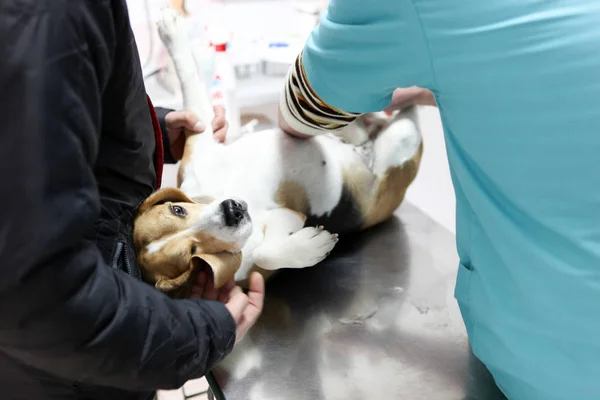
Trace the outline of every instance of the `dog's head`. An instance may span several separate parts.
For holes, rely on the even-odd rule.
[[[252,232],[252,223],[245,203],[239,200],[229,199],[222,201],[193,201],[178,189],[161,189],[149,197],[140,207],[134,222],[134,242],[137,253],[137,258],[144,280],[174,297],[186,297],[191,289],[191,283],[199,271],[203,269],[212,274],[215,287],[220,287],[235,275],[241,264],[241,250]]]

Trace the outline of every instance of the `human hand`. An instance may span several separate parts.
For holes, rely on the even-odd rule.
[[[203,271],[201,271],[192,290],[191,297],[193,298],[218,301],[224,303],[236,323],[236,343],[241,340],[255,323],[262,312],[265,291],[264,282],[262,275],[256,272],[251,275],[249,281],[249,289],[248,294],[245,294],[240,287],[235,285],[235,281],[232,279],[219,289],[215,289],[212,280],[208,279],[207,274]]]
[[[225,283],[221,288],[217,289],[214,286],[214,279],[209,279],[209,275],[204,271],[200,271],[192,288],[190,298],[219,301],[225,304],[231,291],[236,285],[234,278]]]
[[[203,122],[193,113],[189,111],[171,111],[165,117],[165,122],[169,139],[169,142],[172,156],[179,161],[183,156],[186,139],[191,135],[204,132],[205,126]],[[219,142],[224,142],[227,133],[228,124],[225,118],[225,110],[223,106],[215,106],[214,109],[215,116],[212,122],[213,136]]]
[[[393,111],[398,110],[415,105],[419,105],[438,106],[431,91],[414,86],[407,88],[399,88],[394,91],[391,105],[385,109],[385,113],[391,114]]]

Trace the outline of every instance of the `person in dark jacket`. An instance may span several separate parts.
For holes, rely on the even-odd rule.
[[[125,0],[72,1],[66,0],[5,0],[0,3],[0,161],[1,172],[0,197],[0,396],[3,400],[90,399],[152,399],[156,389],[176,389],[188,380],[202,376],[226,355],[257,318],[262,306],[263,282],[255,278],[253,291],[247,296],[230,283],[224,296],[217,297],[214,290],[205,289],[203,299],[226,298],[225,303],[194,299],[173,301],[140,280],[132,242],[132,220],[139,204],[158,187],[163,159],[176,161],[184,130],[197,124],[189,114],[175,113],[165,116],[163,144],[154,110],[146,95],[135,41],[131,30]]]

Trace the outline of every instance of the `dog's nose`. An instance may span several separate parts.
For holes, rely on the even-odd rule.
[[[220,206],[223,212],[226,226],[234,227],[240,224],[245,217],[247,212],[247,207],[245,203],[236,201],[232,199],[228,199],[223,201]]]

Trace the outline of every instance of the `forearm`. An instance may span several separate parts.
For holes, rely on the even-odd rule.
[[[280,127],[288,132],[310,135],[342,129],[361,114],[381,111],[392,105],[392,93],[397,88],[416,86],[431,87],[432,78],[428,47],[419,30],[420,22],[411,2],[371,2],[367,8],[362,0],[330,0],[326,11],[322,14],[319,25],[311,33],[300,56],[287,78],[287,82],[280,101]]]
[[[324,102],[311,87],[301,64],[301,55],[287,74],[285,87],[281,95],[278,113],[278,120],[280,129],[293,136],[300,138],[307,138],[330,131],[337,131],[342,129],[357,118],[360,114],[342,111]],[[414,86],[407,88],[399,88],[394,91],[391,105],[385,111],[390,112],[416,105],[437,106],[434,96],[429,90]]]
[[[310,85],[302,63],[302,54],[300,54],[295,63],[290,69],[286,78],[285,87],[281,94],[279,109],[279,125],[282,130],[294,136],[305,138],[328,132],[339,131],[355,120],[361,114],[344,111],[336,108],[323,101]]]
[[[39,266],[38,272],[28,278],[28,283],[0,295],[0,303],[13,305],[0,310],[1,319],[0,340],[2,351],[25,363],[67,379],[137,391],[178,388],[188,380],[202,376],[231,351],[235,338],[235,324],[225,307],[221,303],[196,300],[172,301],[153,288],[103,264],[94,248],[88,247],[81,252],[51,260],[52,268],[48,265]]]
[[[278,124],[280,129],[290,135],[301,139],[307,139],[312,137],[312,135],[309,135],[301,133],[296,130],[289,125],[286,121],[280,108],[279,107],[278,112]]]

